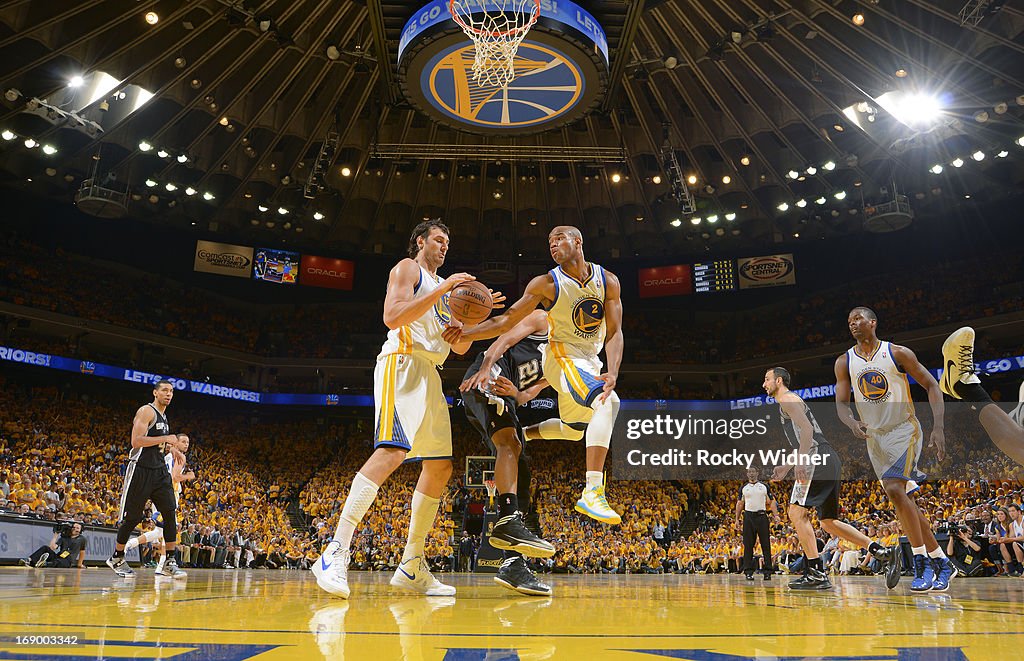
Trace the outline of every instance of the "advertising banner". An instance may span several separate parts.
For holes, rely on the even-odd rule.
[[[309,255],[302,255],[300,266],[300,284],[304,285],[345,290],[352,290],[355,264],[348,260]]]
[[[253,260],[253,249],[249,247],[199,240],[197,243],[194,264],[194,271],[246,278],[250,276]]]
[[[638,278],[639,294],[641,298],[645,298],[693,294],[693,283],[691,267],[683,264],[649,268],[643,268],[638,270]]]
[[[740,289],[748,289],[792,285],[796,284],[794,259],[792,254],[774,255],[739,259],[738,264],[739,285]]]

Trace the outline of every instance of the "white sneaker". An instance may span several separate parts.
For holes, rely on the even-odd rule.
[[[586,487],[575,506],[575,510],[588,516],[598,521],[612,525],[617,525],[621,523],[621,517],[615,510],[611,508],[606,500],[604,486]]]
[[[390,582],[392,586],[399,587],[422,593],[428,596],[453,596],[457,593],[455,587],[443,584],[432,575],[422,557],[417,556],[401,562]]]
[[[942,345],[943,362],[944,366],[939,382],[940,388],[943,392],[955,399],[962,399],[954,390],[955,383],[959,381],[966,384],[981,382],[975,374],[973,354],[975,338],[975,330],[970,327],[962,327],[951,334]]]
[[[1010,413],[1010,417],[1020,426],[1024,427],[1024,382],[1022,382],[1019,389],[1018,404]]]
[[[350,591],[347,581],[347,571],[350,560],[350,552],[348,548],[343,548],[339,542],[331,541],[327,548],[314,564],[311,569],[317,580],[318,586],[328,592],[344,599],[348,598]]]
[[[170,577],[176,579],[183,579],[187,577],[187,573],[179,568],[175,559],[172,558],[159,567],[157,571],[157,575],[160,576]]]

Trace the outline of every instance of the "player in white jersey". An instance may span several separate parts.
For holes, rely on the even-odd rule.
[[[934,447],[940,462],[944,455],[944,403],[939,385],[910,349],[879,340],[876,334],[877,316],[867,307],[856,307],[848,314],[848,327],[857,344],[838,358],[835,364],[836,385],[835,394],[840,420],[849,427],[855,436],[866,440],[869,457],[913,549],[915,578],[911,585],[912,592],[945,591],[955,571],[935,539],[930,524],[910,494],[917,490],[917,483],[926,477],[917,467],[924,441],[921,425],[916,416],[910,391],[908,374],[927,390],[933,418],[930,446]],[[850,405],[851,390],[856,403],[859,420],[854,417]]]
[[[171,478],[174,490],[175,503],[179,505],[183,482],[195,479],[195,473],[191,470],[185,472],[186,459],[185,454],[188,450],[190,439],[186,434],[176,434],[181,446],[180,450],[171,446],[167,446],[164,461]],[[154,503],[152,517],[155,527],[149,531],[129,540],[125,546],[126,552],[144,543],[152,543],[159,544],[161,556],[156,568],[156,572],[159,576],[167,559],[166,547],[164,543],[163,520]]]
[[[603,470],[610,443],[613,425],[619,409],[619,399],[614,390],[622,357],[623,339],[621,328],[622,310],[618,277],[598,265],[585,260],[582,235],[576,227],[558,226],[548,236],[550,253],[557,267],[531,281],[522,297],[502,315],[488,319],[473,327],[446,331],[449,341],[489,339],[507,332],[540,305],[547,311],[550,338],[543,359],[543,376],[558,393],[559,418],[545,421],[524,431],[528,438],[586,440],[586,485],[575,509],[599,521],[614,525],[621,523],[621,516],[607,504],[603,480]],[[463,389],[474,388],[487,382],[496,357],[488,357],[475,376],[464,382]],[[598,355],[603,347],[606,351],[608,366],[606,372]]]
[[[442,280],[435,272],[444,262],[449,243],[449,229],[437,219],[419,223],[410,237],[409,258],[401,260],[390,272],[382,319],[390,330],[377,360],[374,375],[375,420],[374,452],[354,476],[333,540],[311,568],[321,588],[344,599],[348,597],[347,569],[350,559],[350,544],[356,528],[374,501],[381,484],[406,460],[421,460],[421,471],[412,499],[410,527],[405,551],[390,584],[434,596],[453,596],[456,588],[441,583],[432,576],[423,557],[426,536],[434,522],[443,491],[452,473],[452,444],[449,414],[438,371],[451,349],[462,355],[470,346],[470,341],[448,343],[441,335],[445,327],[462,325],[451,317],[447,300],[451,290],[474,277],[462,272]],[[500,294],[491,294],[497,308],[503,298]]]

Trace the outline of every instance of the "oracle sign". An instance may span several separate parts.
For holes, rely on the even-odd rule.
[[[638,276],[639,294],[642,298],[693,294],[693,289],[692,273],[690,265],[672,265],[668,266],[639,269]]]
[[[303,255],[301,259],[299,283],[304,285],[346,290],[353,289],[354,269],[354,263],[348,260],[308,255]]]

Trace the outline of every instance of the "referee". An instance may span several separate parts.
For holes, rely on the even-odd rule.
[[[766,485],[759,481],[758,471],[753,468],[747,469],[748,483],[743,486],[736,507],[736,525],[740,528],[742,515],[743,557],[742,568],[747,580],[753,580],[754,567],[753,562],[753,551],[755,538],[759,538],[764,562],[764,580],[770,580],[773,570],[770,543],[770,526],[767,514],[769,506],[776,522],[780,520],[776,501],[771,495]]]

